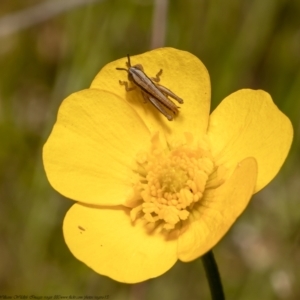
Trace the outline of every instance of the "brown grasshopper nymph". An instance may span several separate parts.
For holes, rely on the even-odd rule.
[[[118,70],[125,70],[128,74],[128,80],[134,83],[135,87],[129,87],[128,82],[119,80],[120,84],[125,86],[126,91],[130,91],[138,87],[140,90],[145,101],[149,101],[155,107],[171,122],[178,113],[178,107],[167,97],[170,97],[182,104],[183,100],[167,88],[157,83],[160,81],[160,77],[162,73],[162,69],[158,72],[155,78],[149,78],[145,73],[141,64],[131,66],[130,57],[131,56],[127,55],[128,60],[126,64],[128,69],[124,68],[115,68]],[[168,110],[173,113],[171,115]]]

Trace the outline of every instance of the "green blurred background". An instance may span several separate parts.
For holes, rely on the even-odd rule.
[[[0,228],[0,295],[70,296],[102,296],[109,295],[109,299],[173,299],[210,299],[207,283],[200,259],[188,264],[178,262],[173,268],[162,276],[138,285],[129,285],[118,283],[95,273],[72,256],[64,242],[61,229],[64,215],[73,202],[64,198],[51,188],[45,176],[41,158],[42,147],[55,121],[58,108],[63,99],[71,93],[88,87],[97,72],[107,63],[121,57],[142,53],[158,46],[170,46],[191,52],[203,61],[210,73],[212,85],[212,110],[226,96],[241,88],[263,89],[271,94],[276,104],[292,121],[295,133],[293,147],[280,173],[264,190],[254,196],[249,206],[230,231],[216,247],[214,252],[219,265],[227,299],[296,299],[300,299],[300,207],[299,203],[300,187],[299,156],[300,77],[300,0],[229,0],[225,1],[209,0],[166,1],[138,0],[63,0],[42,1],[34,0],[1,0],[0,5]]]

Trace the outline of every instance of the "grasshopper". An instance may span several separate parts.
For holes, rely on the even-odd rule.
[[[167,88],[159,84],[161,73],[162,75],[162,69],[157,73],[155,78],[149,78],[145,73],[142,65],[138,64],[131,67],[130,57],[131,56],[127,55],[128,61],[125,63],[128,69],[124,68],[115,68],[118,70],[125,70],[128,74],[128,80],[134,83],[134,86],[130,87],[127,81],[123,81],[119,80],[120,84],[125,86],[126,91],[130,91],[138,87],[140,90],[145,101],[149,101],[155,107],[170,121],[179,113],[178,108],[168,97],[168,96],[176,100],[181,104],[183,103],[183,100]],[[172,114],[169,113],[168,110],[172,112]]]

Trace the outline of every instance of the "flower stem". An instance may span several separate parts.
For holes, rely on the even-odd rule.
[[[209,285],[212,298],[212,300],[225,300],[225,296],[224,294],[220,276],[218,269],[212,250],[211,250],[202,256],[202,262],[204,266]]]

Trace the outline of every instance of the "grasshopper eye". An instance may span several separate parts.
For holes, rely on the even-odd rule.
[[[128,72],[128,79],[129,81],[133,81],[133,77],[131,73]]]

